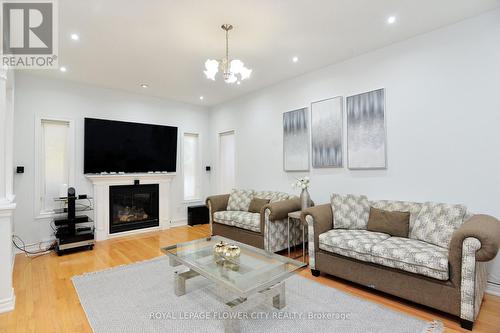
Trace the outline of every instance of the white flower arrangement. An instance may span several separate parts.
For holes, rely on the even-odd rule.
[[[298,178],[297,178],[295,182],[291,184],[292,188],[306,189],[309,187],[310,181],[309,177],[305,176],[306,177]]]

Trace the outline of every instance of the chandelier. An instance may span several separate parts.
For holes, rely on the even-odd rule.
[[[220,69],[223,73],[224,81],[227,83],[233,83],[237,82],[239,84],[241,80],[244,80],[250,77],[252,70],[246,67],[242,61],[237,59],[230,60],[229,55],[229,31],[233,29],[233,26],[229,24],[224,24],[220,27],[225,31],[226,37],[226,49],[225,58],[219,61],[218,60],[208,59],[205,63],[205,69],[204,74],[206,75],[207,79],[214,80],[216,75]]]

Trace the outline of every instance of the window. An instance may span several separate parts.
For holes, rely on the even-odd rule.
[[[184,200],[194,200],[199,199],[201,195],[200,186],[200,176],[201,166],[199,144],[199,135],[191,133],[184,133],[183,138],[183,166],[184,188]]]
[[[219,184],[219,189],[221,193],[229,193],[235,186],[235,134],[233,130],[228,132],[220,133],[219,136],[219,170],[218,174]]]
[[[41,139],[39,157],[39,170],[40,182],[39,180],[40,207],[39,211],[42,213],[49,213],[57,206],[53,199],[65,194],[70,183],[70,161],[69,156],[70,144],[70,123],[66,121],[46,120],[42,118],[41,122],[40,141]]]

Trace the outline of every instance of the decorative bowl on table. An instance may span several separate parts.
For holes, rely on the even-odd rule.
[[[216,259],[225,257],[224,256],[225,250],[228,245],[228,244],[223,241],[219,241],[221,242],[215,244],[213,247],[214,258],[215,256],[216,258]]]
[[[227,245],[224,250],[224,256],[225,258],[230,260],[232,259],[236,259],[240,257],[241,252],[240,248],[236,245]]]

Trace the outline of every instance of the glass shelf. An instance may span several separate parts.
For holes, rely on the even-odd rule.
[[[56,197],[58,198],[53,198],[54,201],[59,202],[67,202],[68,198],[66,197]],[[75,199],[78,200],[93,200],[93,197],[81,198],[76,197]]]
[[[79,206],[75,207],[75,212],[81,212],[92,211],[94,210],[93,207],[77,207]],[[67,213],[67,208],[57,208],[59,209],[54,209],[54,213],[56,214],[60,214]]]

